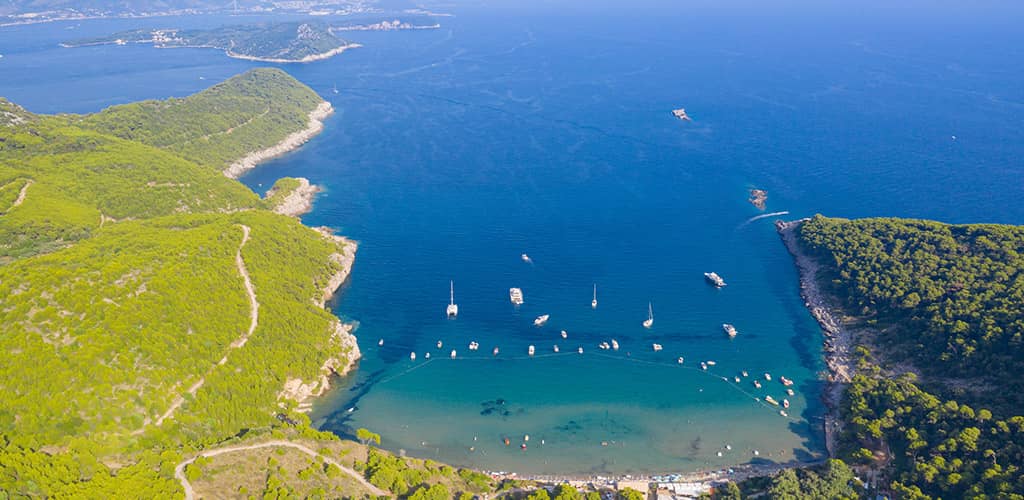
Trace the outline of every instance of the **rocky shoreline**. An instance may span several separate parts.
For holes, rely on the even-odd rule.
[[[853,335],[842,319],[839,308],[834,304],[830,295],[822,291],[817,278],[820,266],[813,258],[805,253],[798,241],[796,231],[809,218],[789,222],[777,221],[775,226],[788,251],[793,257],[800,276],[801,295],[806,306],[821,328],[824,336],[824,344],[823,348],[828,369],[828,383],[822,397],[827,409],[824,427],[826,444],[830,457],[835,457],[835,437],[842,425],[839,415],[840,401],[847,385],[851,382],[854,372],[854,365],[852,355]]]
[[[223,174],[229,178],[236,179],[246,172],[256,167],[259,163],[287,153],[299,147],[323,130],[323,120],[333,112],[333,107],[329,102],[323,101],[313,110],[309,114],[309,121],[306,128],[290,134],[277,144],[265,149],[251,152],[233,163],[224,170]]]

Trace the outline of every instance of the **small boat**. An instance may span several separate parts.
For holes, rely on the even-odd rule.
[[[522,289],[513,287],[509,289],[510,296],[510,300],[515,306],[522,305],[524,301],[523,296]]]
[[[425,359],[430,359],[431,355],[430,352],[426,352],[424,356],[425,356]]]
[[[789,399],[783,399],[783,407],[788,409],[790,406],[790,402],[787,400]]]
[[[535,353],[535,346],[533,345],[529,345],[528,350],[528,354],[529,356],[533,356]]]
[[[618,340],[612,339],[611,344],[612,349],[614,350],[618,350],[619,349],[619,345],[617,341]]]
[[[681,356],[677,358],[677,364],[681,364],[680,365],[684,363],[684,358]]]
[[[443,342],[440,340],[438,340],[436,345],[438,349],[441,349],[443,345]]]
[[[561,330],[560,334],[562,339],[567,339],[567,334],[566,330]]]
[[[701,362],[701,369],[706,371],[708,368],[706,362]]]
[[[528,263],[532,263],[532,259],[525,253],[521,254],[521,260],[524,262]]]
[[[538,316],[534,321],[534,325],[540,327],[538,326],[543,326],[548,320],[550,316],[551,315],[545,314],[544,315]]]
[[[744,370],[741,373],[743,377],[747,377],[749,376],[748,372]]]
[[[780,410],[779,413],[780,415],[784,417],[788,417],[788,413],[784,410]]]
[[[734,378],[734,382],[738,384],[739,383],[741,382],[741,378],[739,376],[735,376]]]
[[[578,349],[578,353],[583,355],[584,349],[581,345]]]
[[[474,351],[478,350],[479,348],[479,344],[475,341],[473,341],[469,343],[468,348],[469,350]]]
[[[770,373],[765,372],[764,377],[766,381],[772,381]]]
[[[681,108],[672,110],[672,114],[677,118],[683,121],[691,121],[691,118],[687,114],[684,108]]]
[[[787,387],[791,386],[793,385],[793,381],[789,379],[784,376],[780,376],[780,380],[783,385]]]
[[[446,310],[448,318],[453,319],[457,317],[458,311],[458,305],[454,303],[454,296],[453,279],[450,283],[450,302]]]
[[[737,334],[737,331],[733,324],[725,324],[721,325],[724,331],[730,338],[734,338]]]
[[[497,356],[499,353],[499,348],[497,347],[495,347],[492,352],[493,357],[494,356]]]
[[[769,395],[770,396],[765,396],[765,401],[770,404],[778,406],[779,405],[778,401],[777,401]]]
[[[410,355],[410,360],[416,360],[416,354],[415,352],[411,352]]]
[[[754,379],[753,384],[757,389],[761,389],[762,387],[761,383],[759,381],[755,380]]]
[[[786,391],[789,396],[794,396],[795,394],[796,393],[792,390],[794,389],[787,389]]]
[[[726,282],[715,272],[708,272],[703,274],[707,281],[714,286],[720,288],[726,286]]]
[[[555,348],[555,352],[558,352],[558,347],[556,344]]]
[[[593,295],[593,299],[591,305],[592,305],[592,309],[596,309],[598,302],[596,296],[596,283],[594,284]]]
[[[653,312],[652,305],[649,301],[649,315],[648,319],[644,320],[642,324],[644,328],[648,328],[648,329],[652,327],[654,319],[653,316]]]
[[[378,344],[378,346],[382,346],[384,345],[384,341],[383,339],[379,339]]]
[[[655,352],[658,352],[662,350],[663,348],[663,346],[661,344],[655,343],[651,345],[653,346],[652,347]]]
[[[716,365],[716,361],[710,360],[708,360],[707,363],[710,366],[714,366]]]
[[[506,437],[506,438],[503,439],[505,446],[509,446],[510,444],[510,439]]]
[[[602,342],[599,344],[599,348],[603,350],[608,350],[610,349],[610,345],[606,342]]]
[[[457,350],[452,350],[450,354],[450,358],[455,359],[457,354],[456,351]]]

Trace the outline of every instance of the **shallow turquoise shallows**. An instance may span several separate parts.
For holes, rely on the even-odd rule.
[[[299,151],[263,165],[242,180],[260,193],[281,176],[304,176],[325,187],[304,223],[332,226],[361,244],[350,282],[332,308],[355,323],[363,356],[356,371],[316,404],[312,416],[318,426],[346,435],[363,426],[382,434],[384,448],[464,466],[528,473],[583,474],[688,471],[760,461],[808,460],[822,456],[821,334],[799,299],[796,270],[771,225],[775,217],[752,220],[757,214],[788,211],[787,219],[813,215],[926,217],[952,222],[1024,223],[1021,109],[1024,105],[1024,35],[1004,13],[933,7],[924,14],[867,8],[857,14],[826,10],[774,10],[640,6],[630,11],[504,8],[458,10],[435,31],[350,34],[362,47],[325,62],[284,67],[335,105],[324,132]],[[67,24],[0,29],[0,93],[37,112],[90,111],[115,102],[187,94],[255,65],[203,50],[158,50],[142,47],[55,48]],[[780,376],[795,380],[787,418],[763,398],[787,399]],[[127,21],[84,23],[74,29],[97,34],[135,25]],[[769,190],[767,210],[760,211],[745,201],[752,186]],[[454,280],[458,319],[446,319],[450,280]],[[729,285],[717,290],[703,281],[707,270],[720,273]],[[517,309],[509,302],[509,287],[522,287],[525,303]],[[683,106],[694,121],[681,122],[670,111]],[[721,324],[733,323],[740,333],[730,341]],[[200,23],[196,20],[163,19],[149,24]],[[541,328],[532,323],[543,313],[551,317]],[[643,328],[651,302],[654,325]],[[615,338],[619,351],[598,348]],[[596,282],[598,307],[590,307]]]

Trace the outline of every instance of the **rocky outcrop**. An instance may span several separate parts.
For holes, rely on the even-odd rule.
[[[273,209],[275,213],[294,217],[298,217],[311,211],[314,198],[317,193],[321,191],[320,186],[312,185],[307,178],[297,178],[300,184],[283,198]],[[272,189],[266,193],[266,198],[271,198],[276,194],[276,190]]]
[[[323,130],[323,120],[333,112],[333,107],[329,102],[323,101],[314,110],[309,113],[309,121],[306,128],[291,134],[277,144],[265,149],[251,152],[233,163],[223,171],[225,176],[236,179],[246,172],[254,168],[259,163],[287,153],[299,147]]]
[[[766,210],[766,203],[768,196],[767,191],[762,189],[755,189],[750,189],[750,195],[748,201],[757,208],[761,210]]]

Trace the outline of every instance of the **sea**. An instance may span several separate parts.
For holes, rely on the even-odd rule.
[[[797,272],[771,223],[821,214],[837,217],[898,216],[946,221],[1024,224],[1024,30],[1018,29],[1023,7],[1007,2],[880,3],[784,2],[531,3],[498,1],[440,5],[439,29],[344,34],[364,46],[323,62],[280,66],[335,105],[322,133],[297,151],[265,163],[241,180],[261,194],[280,176],[303,176],[323,187],[304,223],[328,226],[360,243],[352,275],[330,308],[355,328],[362,354],[358,367],[315,403],[310,416],[316,426],[345,437],[364,427],[382,435],[381,447],[407,455],[492,471],[570,476],[648,474],[721,469],[746,464],[820,460],[824,456],[821,333],[800,299]],[[65,50],[59,41],[141,27],[203,27],[268,19],[264,17],[207,16],[66,22],[0,28],[0,95],[39,113],[88,113],[118,103],[188,95],[261,63],[229,59],[217,50],[105,46]],[[746,200],[752,187],[769,193],[763,212]],[[703,280],[706,271],[718,272],[729,284],[719,290]],[[516,308],[509,300],[510,287],[522,288],[525,302]],[[458,318],[445,317],[452,282]],[[786,417],[764,397],[791,402]],[[723,333],[722,323],[734,324],[739,333],[733,340]],[[794,381],[795,396],[786,396],[782,376]],[[690,122],[673,117],[674,108],[686,108]],[[533,325],[539,315],[551,315],[544,326]],[[616,339],[618,351],[598,346]],[[653,327],[641,326],[653,309]]]

